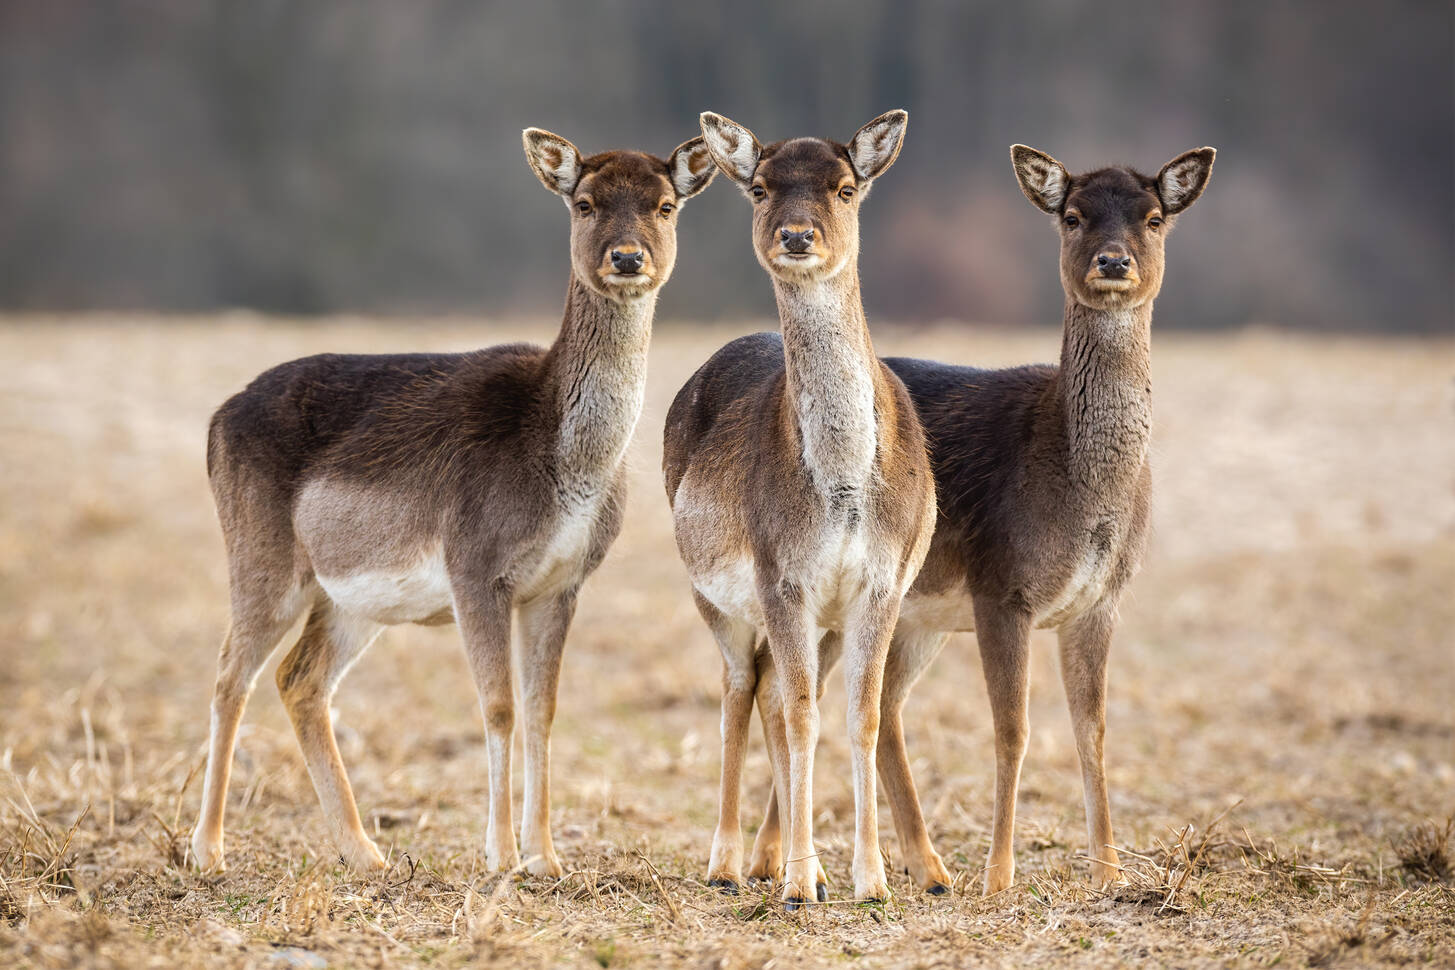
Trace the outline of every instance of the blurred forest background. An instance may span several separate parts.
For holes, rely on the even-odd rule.
[[[752,127],[764,141],[811,133],[843,139],[884,109],[906,106],[912,117],[903,157],[866,202],[863,268],[867,306],[876,319],[1054,323],[1061,311],[1052,232],[1015,189],[1006,146],[1023,141],[1056,155],[1074,171],[1117,160],[1151,171],[1181,150],[1210,143],[1221,151],[1210,190],[1192,214],[1200,229],[1175,238],[1157,326],[1218,328],[1248,324],[1448,334],[1455,314],[1455,4],[1436,2],[1169,2],[987,4],[902,0],[701,3],[336,0],[3,0],[0,12],[0,308],[60,310],[100,308],[193,311],[235,306],[296,315],[344,311],[555,314],[564,288],[567,214],[540,189],[521,156],[519,129],[538,124],[573,139],[585,152],[632,146],[663,154],[696,132],[698,112],[710,107]],[[658,320],[772,316],[772,294],[748,248],[749,208],[723,180],[683,213],[678,268]]]

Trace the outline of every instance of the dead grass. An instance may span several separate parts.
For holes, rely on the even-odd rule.
[[[847,902],[852,814],[840,689],[828,692],[816,795],[817,832],[831,883],[831,903],[784,915],[764,888],[724,897],[701,884],[716,805],[717,662],[677,561],[657,472],[661,421],[676,386],[716,346],[747,327],[657,333],[625,532],[585,591],[568,650],[554,748],[554,827],[567,876],[558,882],[486,874],[480,849],[487,786],[476,703],[453,630],[391,629],[352,675],[337,697],[339,737],[365,818],[393,863],[387,875],[363,880],[333,863],[307,774],[266,672],[243,726],[229,811],[227,873],[199,877],[182,864],[196,801],[215,651],[226,622],[226,573],[201,461],[208,412],[268,363],[321,350],[449,349],[549,334],[542,326],[351,319],[304,324],[229,316],[191,320],[27,319],[0,325],[0,354],[11,364],[0,402],[0,966],[419,967],[1107,966],[1455,965],[1455,906],[1449,845],[1455,808],[1455,596],[1455,437],[1450,430],[1455,343],[1290,337],[1268,333],[1156,338],[1156,538],[1124,613],[1113,657],[1107,755],[1125,884],[1102,893],[1089,886],[1079,778],[1051,639],[1038,634],[1033,653],[1032,741],[1023,779],[1015,888],[980,898],[993,772],[990,723],[973,638],[956,637],[919,689],[906,727],[927,819],[957,882],[950,898],[924,898],[902,873],[887,809],[880,811],[894,897],[881,907]],[[879,350],[995,364],[1054,358],[1056,335],[949,326],[878,333]],[[761,805],[769,770],[760,746],[748,759],[749,804]]]

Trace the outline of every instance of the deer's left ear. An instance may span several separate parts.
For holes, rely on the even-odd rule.
[[[669,163],[670,178],[680,201],[696,195],[708,186],[718,170],[703,136],[698,136],[691,139],[676,148],[670,156]]]
[[[1186,152],[1164,165],[1157,177],[1157,189],[1165,215],[1173,215],[1190,207],[1204,191],[1209,180],[1216,153],[1215,148],[1205,147]]]
[[[897,158],[902,146],[908,119],[907,111],[897,109],[885,113],[869,122],[859,129],[849,141],[848,150],[853,169],[860,178],[867,181],[876,178],[890,167]]]

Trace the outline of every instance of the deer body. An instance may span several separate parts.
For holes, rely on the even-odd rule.
[[[821,639],[843,644],[850,699],[849,732],[854,754],[856,821],[854,880],[856,897],[882,899],[887,893],[877,839],[874,751],[884,656],[902,598],[924,558],[933,524],[933,489],[920,428],[902,384],[875,358],[860,302],[857,269],[857,195],[892,163],[902,137],[904,115],[894,112],[866,125],[848,146],[804,138],[762,147],[748,130],[710,113],[703,116],[704,135],[716,161],[755,201],[755,250],[774,282],[783,333],[742,337],[720,350],[682,387],[669,412],[664,437],[664,474],[678,543],[701,612],[718,641],[724,664],[722,792],[708,883],[734,889],[742,879],[738,810],[739,778],[760,663],[770,654],[777,671],[783,725],[773,761],[777,784],[789,807],[790,847],[782,898],[790,908],[827,892],[812,840],[811,777],[818,730],[817,683],[834,658],[820,653]]]
[[[904,602],[886,663],[878,762],[910,873],[930,892],[940,892],[948,877],[928,838],[903,743],[902,709],[910,689],[953,631],[976,631],[994,719],[997,766],[992,842],[984,881],[987,893],[1002,890],[1014,881],[1013,826],[1019,775],[1027,741],[1028,643],[1031,628],[1055,628],[1060,639],[1062,671],[1082,770],[1089,838],[1095,875],[1103,884],[1118,877],[1103,762],[1107,656],[1121,594],[1141,561],[1150,510],[1150,326],[1163,268],[1163,242],[1173,216],[1193,203],[1206,185],[1214,154],[1209,148],[1178,156],[1153,179],[1125,169],[1105,169],[1072,178],[1054,159],[1018,145],[1012,154],[1023,191],[1038,207],[1056,216],[1062,235],[1061,277],[1066,294],[1061,365],[985,370],[913,359],[885,360],[911,393],[928,441],[939,499],[936,529],[924,566]],[[771,798],[755,851],[754,870],[779,852],[777,806]],[[760,707],[775,704],[766,670],[758,688]]]
[[[287,363],[266,372],[218,409],[209,432],[208,469],[229,556],[233,620],[220,656],[202,811],[191,842],[196,865],[222,868],[223,813],[237,728],[257,674],[289,626],[307,613],[303,636],[278,667],[278,684],[341,859],[357,869],[379,868],[385,861],[363,829],[333,734],[328,703],[339,681],[384,625],[458,622],[484,713],[491,783],[485,857],[494,870],[520,865],[513,826],[510,757],[515,714],[511,638],[513,619],[519,623],[521,695],[525,724],[526,789],[521,837],[532,873],[560,875],[549,829],[549,738],[564,641],[581,584],[598,565],[620,528],[625,485],[623,458],[643,399],[647,348],[656,293],[670,274],[675,254],[675,208],[709,182],[714,171],[699,138],[684,144],[666,161],[627,151],[583,158],[564,138],[528,128],[526,152],[539,178],[573,207],[572,268],[561,332],[550,349],[517,343],[464,354],[321,355]]]

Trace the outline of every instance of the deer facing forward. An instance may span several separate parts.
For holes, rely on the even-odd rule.
[[[739,783],[760,664],[769,653],[777,670],[784,729],[772,764],[787,807],[789,846],[781,897],[789,909],[827,893],[812,835],[812,771],[819,726],[817,703],[822,641],[841,644],[846,666],[855,805],[854,896],[884,900],[888,891],[878,844],[875,762],[884,658],[902,599],[925,555],[934,521],[933,485],[919,424],[903,385],[874,355],[862,307],[857,269],[859,205],[873,181],[890,167],[899,152],[908,115],[897,110],[870,121],[847,144],[805,137],[762,146],[749,129],[709,112],[702,116],[703,133],[714,160],[753,202],[753,250],[773,281],[783,333],[742,337],[719,350],[680,390],[669,411],[664,434],[664,474],[678,545],[693,585],[696,604],[717,641],[723,660],[721,808],[708,871],[709,883],[733,890],[742,880]]]
[[[571,211],[570,275],[562,327],[550,349],[517,343],[469,353],[309,357],[270,369],[218,409],[209,428],[208,468],[230,564],[231,624],[220,654],[201,813],[190,844],[198,867],[222,868],[224,808],[238,724],[258,673],[296,618],[307,615],[301,638],[278,667],[277,682],[339,855],[353,869],[382,868],[382,854],[363,830],[330,722],[329,701],[340,679],[385,625],[458,623],[484,715],[490,792],[485,854],[490,869],[516,868],[520,862],[512,822],[511,755],[513,729],[512,618],[518,617],[525,733],[525,795],[521,839],[531,873],[560,876],[549,828],[549,745],[563,645],[581,586],[619,532],[625,484],[624,455],[643,402],[648,341],[657,293],[674,268],[677,208],[708,185],[716,170],[700,137],[687,141],[667,159],[619,150],[584,158],[569,141],[539,129],[526,129],[523,142],[533,172]]]

